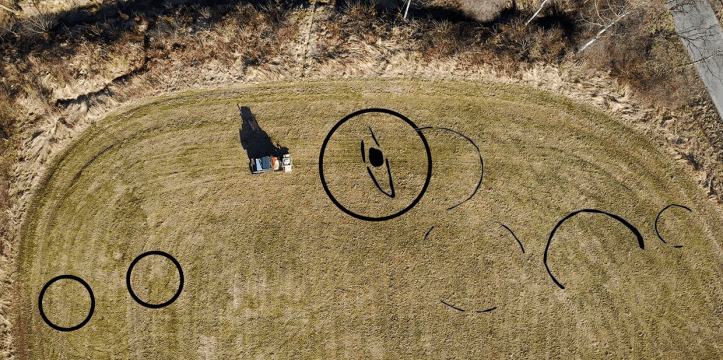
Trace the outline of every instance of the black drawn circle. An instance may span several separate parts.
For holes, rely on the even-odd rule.
[[[428,130],[432,129],[449,131],[462,137],[472,144],[475,148],[477,150],[482,170],[480,176],[480,178],[473,192],[468,198],[461,202],[455,205],[448,208],[447,210],[451,210],[459,206],[472,199],[475,195],[481,186],[484,174],[484,161],[482,157],[480,149],[477,145],[472,139],[465,135],[454,130],[448,128],[442,127],[435,128],[430,126],[414,129],[419,132],[424,130]]]
[[[52,279],[47,283],[45,285],[40,292],[38,305],[40,314],[45,323],[51,327],[59,331],[70,332],[81,328],[88,323],[94,313],[95,303],[95,299],[92,291],[89,285],[85,281],[78,277],[73,275],[61,275]],[[69,327],[61,327],[51,322],[47,317],[43,310],[42,301],[46,291],[53,283],[63,279],[68,279],[77,281],[83,285],[90,295],[91,305],[88,315],[82,322],[75,326]]]
[[[173,256],[161,251],[148,251],[135,258],[129,267],[126,278],[127,287],[131,296],[135,301],[144,306],[150,308],[161,308],[171,304],[178,298],[183,288],[184,282],[184,276],[179,262]],[[178,290],[170,300],[160,304],[151,304],[143,301],[133,292],[131,284],[131,276],[132,270],[138,261],[145,257],[151,255],[159,255],[168,258],[177,268],[180,278]]]
[[[571,218],[580,213],[586,213],[603,214],[621,223],[629,229],[637,238],[639,247],[644,250],[644,240],[642,234],[638,231],[636,227],[631,224],[621,217],[617,215],[596,209],[583,209],[572,212],[557,223],[551,232],[548,239],[543,257],[543,262],[548,273],[548,274],[553,281],[559,288],[564,290],[565,288],[556,278],[552,273],[547,262],[549,248],[553,237],[558,228],[566,221]]]
[[[413,122],[404,116],[394,111],[380,108],[369,108],[357,111],[345,117],[336,124],[330,131],[323,142],[320,152],[319,161],[319,171],[322,184],[325,191],[333,203],[341,210],[349,215],[358,219],[369,221],[382,221],[391,219],[399,216],[407,212],[419,202],[426,191],[431,180],[432,168],[432,162],[431,151],[424,135],[420,132],[416,131],[417,127]],[[323,164],[324,152],[329,141],[334,132],[343,124],[347,121],[356,116],[370,112],[385,113],[396,117],[406,122],[418,134],[424,145],[427,157],[428,164],[427,169],[427,173],[424,185],[418,196],[405,208],[396,213],[390,215],[379,217],[371,217],[355,213],[345,207],[334,197],[329,189],[324,177]]]
[[[670,204],[666,206],[657,214],[654,225],[655,230],[656,234],[661,241],[666,244],[668,243],[662,238],[662,237],[659,232],[658,228],[658,224],[660,217],[664,211],[671,207],[679,207],[684,209],[688,211],[688,212],[692,212],[693,211],[689,208],[683,205],[675,204]],[[675,245],[672,247],[677,248],[681,248],[684,246],[680,245]]]

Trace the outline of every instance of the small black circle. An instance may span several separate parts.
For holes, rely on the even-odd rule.
[[[430,148],[424,136],[421,131],[417,131],[418,127],[410,120],[404,116],[394,111],[381,108],[369,108],[360,110],[348,115],[338,122],[330,131],[323,142],[320,152],[319,161],[319,169],[321,181],[324,189],[328,196],[335,205],[344,212],[358,219],[369,221],[382,221],[391,219],[401,215],[407,212],[419,202],[426,191],[431,180],[432,168],[432,160]],[[334,132],[344,123],[354,117],[359,115],[372,112],[385,113],[396,117],[404,121],[411,126],[423,142],[426,152],[428,164],[427,169],[427,173],[424,185],[418,196],[405,208],[396,213],[387,216],[377,217],[371,217],[355,213],[341,205],[338,200],[334,197],[329,189],[324,177],[323,168],[323,162],[324,152],[329,141]]]
[[[127,287],[131,296],[135,301],[144,306],[150,308],[161,308],[171,304],[178,298],[183,288],[184,282],[184,276],[179,262],[173,256],[161,251],[148,251],[135,258],[129,267],[126,278]],[[131,284],[131,276],[132,270],[138,261],[145,257],[151,255],[159,255],[168,258],[176,267],[179,273],[180,279],[180,283],[177,291],[170,300],[160,304],[151,304],[143,301],[133,292]]]
[[[38,305],[41,317],[49,326],[59,331],[63,331],[67,332],[77,330],[79,329],[89,322],[94,312],[95,304],[95,299],[92,291],[89,285],[85,281],[78,277],[73,275],[61,275],[52,279],[47,283],[45,285],[40,292]],[[52,323],[47,317],[43,310],[42,301],[46,290],[55,282],[64,279],[69,279],[77,281],[83,285],[89,293],[91,301],[91,306],[87,317],[78,325],[71,327],[62,327]]]

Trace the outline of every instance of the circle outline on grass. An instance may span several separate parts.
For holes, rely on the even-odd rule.
[[[426,191],[430,182],[432,173],[432,160],[430,148],[425,137],[420,131],[416,131],[417,127],[411,120],[397,112],[391,110],[380,108],[368,108],[356,111],[346,116],[334,125],[327,135],[323,142],[320,152],[319,159],[319,172],[323,188],[330,199],[337,207],[347,214],[358,219],[368,221],[383,221],[395,218],[407,212],[419,202]],[[324,177],[323,166],[323,158],[326,147],[333,133],[343,124],[347,121],[356,116],[373,112],[383,113],[394,116],[406,122],[418,135],[424,144],[428,162],[426,179],[423,188],[417,197],[405,208],[396,213],[390,215],[379,217],[372,217],[358,214],[346,208],[334,197],[329,189]]]
[[[662,237],[659,232],[658,228],[658,224],[660,217],[665,210],[672,207],[677,207],[682,208],[690,212],[692,212],[693,211],[689,208],[683,205],[675,204],[674,203],[666,206],[660,211],[656,217],[654,224],[654,228],[657,236],[663,243],[667,244],[667,243]],[[674,248],[681,248],[684,246],[682,245],[673,245]]]
[[[87,282],[76,276],[72,275],[60,275],[47,282],[42,289],[39,296],[38,305],[40,314],[45,323],[51,327],[59,331],[69,332],[77,330],[81,328],[89,322],[94,312],[95,306],[95,299],[92,290]],[[42,301],[46,291],[53,283],[63,279],[68,279],[77,281],[83,285],[90,295],[91,305],[88,315],[80,324],[70,327],[61,327],[51,322],[47,317],[43,310]]]
[[[553,281],[560,289],[564,290],[565,288],[556,278],[551,271],[548,264],[548,251],[554,235],[557,230],[564,222],[580,213],[584,213],[603,214],[619,222],[628,228],[636,237],[640,248],[644,250],[644,238],[637,228],[621,217],[617,215],[600,210],[587,208],[585,209],[578,210],[569,214],[557,223],[550,234],[546,245],[543,257],[543,263],[550,277]]]
[[[153,308],[161,308],[169,305],[175,301],[179,297],[184,285],[184,276],[179,262],[171,255],[162,251],[153,250],[155,251],[149,251],[142,254],[135,258],[128,269],[126,277],[126,282],[129,293],[133,299],[144,307]],[[151,304],[143,301],[133,292],[131,284],[131,276],[132,270],[138,261],[145,257],[149,256],[151,255],[159,255],[167,258],[175,265],[178,271],[180,279],[178,289],[171,299],[161,304]]]

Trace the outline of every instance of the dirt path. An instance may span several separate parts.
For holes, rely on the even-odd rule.
[[[303,58],[301,63],[300,72],[300,77],[305,77],[307,68],[307,60],[309,56],[309,45],[312,32],[313,32],[314,18],[316,11],[317,6],[317,2],[313,2],[311,8],[308,13],[308,25],[304,28],[304,32],[300,35],[304,38],[303,53]]]

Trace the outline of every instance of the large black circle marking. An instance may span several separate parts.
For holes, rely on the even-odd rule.
[[[126,278],[127,287],[131,296],[135,301],[144,306],[150,308],[161,308],[171,304],[178,298],[183,288],[184,282],[184,276],[179,262],[173,256],[161,251],[149,251],[142,254],[135,258],[129,267]],[[170,300],[160,304],[151,304],[143,301],[133,292],[131,284],[131,276],[132,270],[138,261],[145,257],[151,255],[159,255],[168,258],[177,268],[180,278],[178,290]]]
[[[95,299],[92,291],[89,285],[85,281],[78,277],[73,275],[61,275],[52,279],[47,283],[45,285],[40,292],[38,304],[40,314],[45,323],[51,327],[59,331],[63,331],[67,332],[77,330],[79,329],[89,322],[94,312],[95,304]],[[45,293],[50,286],[57,281],[61,280],[63,279],[68,279],[77,281],[83,285],[89,293],[91,301],[91,306],[88,315],[82,322],[75,326],[71,327],[62,327],[53,323],[49,320],[44,312],[42,302]]]
[[[674,206],[682,208],[690,212],[692,212],[693,211],[689,208],[685,206],[677,204],[670,204],[666,206],[657,214],[654,226],[656,234],[661,241],[666,244],[668,243],[662,238],[662,237],[659,232],[658,227],[658,225],[659,219],[662,213],[667,209]],[[672,247],[677,248],[681,248],[684,246],[680,245],[675,245]]]
[[[642,235],[635,227],[619,216],[596,209],[583,209],[574,212],[568,215],[557,223],[550,234],[544,253],[543,262],[549,275],[555,284],[562,289],[566,289],[554,276],[551,272],[547,263],[548,250],[552,239],[556,230],[568,219],[582,212],[591,213],[597,213],[606,215],[620,222],[633,232],[637,238],[640,248],[644,250],[644,243]]]
[[[432,159],[430,149],[425,137],[420,131],[415,130],[419,128],[413,122],[404,116],[394,111],[381,108],[369,108],[357,111],[345,117],[336,124],[330,131],[324,140],[320,151],[319,160],[319,170],[321,182],[326,193],[333,203],[340,209],[347,214],[358,219],[369,221],[382,221],[391,219],[401,215],[407,212],[419,202],[426,191],[430,182],[432,173]],[[324,152],[329,141],[334,132],[343,124],[347,121],[356,116],[371,112],[375,112],[388,114],[396,117],[406,122],[418,134],[424,145],[428,162],[427,173],[424,185],[418,196],[405,208],[396,213],[387,216],[377,217],[371,217],[355,213],[345,207],[334,197],[329,189],[324,177],[323,164]]]

